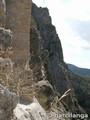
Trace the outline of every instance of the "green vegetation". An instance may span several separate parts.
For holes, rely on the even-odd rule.
[[[82,68],[80,68],[76,66],[71,64],[67,64],[69,69],[73,71],[75,73],[82,76],[90,76],[90,69]]]
[[[90,76],[83,76],[83,77],[86,81],[90,83]]]

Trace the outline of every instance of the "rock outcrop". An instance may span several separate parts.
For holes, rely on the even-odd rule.
[[[48,111],[46,112],[39,103],[37,99],[35,98],[34,97],[34,102],[29,105],[28,103],[28,105],[18,104],[17,105],[17,106],[14,110],[14,116],[13,120],[61,120],[59,119],[66,120],[71,120],[71,118],[62,116],[64,114],[68,114],[68,112],[65,112],[64,106],[61,104],[60,107],[61,107],[59,112],[56,108],[53,108],[53,111]]]
[[[39,101],[35,101],[29,105],[17,104],[17,106],[14,111],[14,119],[17,120],[48,120],[48,118],[45,111],[38,102]]]
[[[87,113],[79,106],[77,99],[79,100],[80,96],[77,93],[77,89],[72,80],[70,81],[72,77],[69,72],[67,66],[64,62],[63,57],[62,46],[59,38],[55,28],[52,24],[51,17],[49,16],[49,12],[47,8],[39,8],[34,4],[32,4],[32,16],[31,13],[31,0],[0,0],[0,57],[0,112],[0,120],[58,120],[60,119],[65,120],[69,120],[74,119],[72,118],[62,117],[58,115],[74,113],[78,114]],[[20,99],[17,105],[17,95]],[[12,91],[15,92],[16,93],[12,93]],[[74,118],[76,120],[79,118]],[[30,24],[31,21],[31,26]]]
[[[46,8],[38,8],[34,3],[32,6],[32,15],[34,19],[36,22],[35,27],[33,27],[34,30],[36,26],[37,28],[36,32],[38,30],[40,35],[42,39],[40,39],[39,39],[42,44],[42,49],[44,50],[39,49],[41,54],[38,55],[39,58],[41,58],[45,71],[44,69],[46,78],[50,83],[53,86],[54,90],[59,91],[57,92],[61,95],[66,91],[69,89],[73,89],[72,90],[71,94],[64,99],[64,100],[67,104],[69,110],[75,113],[76,112],[80,112],[79,107],[79,105],[75,97],[75,96],[72,85],[71,84],[68,76],[68,72],[67,65],[64,63],[62,49],[61,43],[55,28],[52,24],[51,21],[51,17],[49,15],[48,9]],[[33,45],[34,47],[36,40],[37,42],[37,36],[36,39],[33,33],[31,32],[32,35],[30,36],[34,36],[34,37],[31,37],[31,41],[33,41]],[[39,46],[40,44],[38,43],[37,45]],[[39,53],[38,50],[37,52]],[[32,63],[33,65],[33,60]],[[30,49],[32,49],[31,47]],[[41,41],[42,40],[42,43]]]
[[[65,79],[67,79],[64,72],[63,72],[64,70],[62,68],[64,64],[63,59],[62,47],[61,46],[60,40],[56,32],[55,28],[52,24],[51,21],[51,17],[49,16],[48,9],[46,8],[40,8],[36,7],[33,3],[32,8],[32,15],[34,18],[36,22],[38,31],[39,31],[41,36],[43,40],[42,41],[43,53],[41,55],[42,61],[43,59],[44,66],[46,70],[47,74],[47,78],[51,83],[58,91],[62,91],[63,94],[66,90],[67,90],[69,86],[67,86],[68,80]],[[32,37],[31,40],[33,39]],[[61,82],[62,81],[64,82]]]
[[[25,92],[27,88],[27,91],[29,91],[29,87],[27,86],[31,85],[29,86],[33,85],[28,83],[30,79],[30,83],[31,83],[32,79],[30,76],[31,74],[31,70],[29,68],[29,62],[28,62],[30,58],[29,45],[30,47],[30,31],[31,15],[31,0],[24,0],[26,1],[20,0],[15,1],[11,0],[5,0],[4,2],[5,6],[4,7],[5,11],[4,15],[6,15],[4,21],[5,19],[5,26],[6,30],[9,29],[12,31],[12,38],[6,38],[8,36],[3,35],[4,38],[8,40],[3,40],[6,41],[6,44],[4,44],[6,50],[6,45],[12,48],[8,51],[9,53],[8,55],[11,53],[13,54],[9,55],[11,56],[5,56],[10,58],[13,66],[13,77],[16,88],[20,95],[20,97],[23,96],[28,96],[26,92]],[[3,50],[6,55],[7,51]],[[22,91],[22,96],[21,93],[21,89]],[[21,76],[23,76],[23,80],[22,78]],[[25,78],[26,76],[26,80]],[[27,83],[29,84],[25,84]],[[25,90],[22,90],[23,89]]]
[[[29,49],[30,33],[30,26],[31,14],[30,16],[31,12],[31,0],[6,0],[6,25],[5,23],[6,28],[11,30],[13,32],[12,45],[11,43],[13,50],[13,54],[11,59],[15,62],[15,66],[18,66],[25,67],[26,63],[29,59]]]
[[[17,104],[18,100],[18,99],[17,95],[11,92],[0,84],[0,120],[11,120],[11,118],[13,115],[13,111]]]
[[[6,7],[5,0],[0,0],[0,27],[5,27],[5,18],[6,16],[5,15],[6,11]]]
[[[13,91],[20,95],[20,101],[22,101],[22,98],[27,100],[31,90],[31,92],[32,92],[32,88],[29,87],[33,85],[31,83],[32,79],[33,78],[29,76],[31,75],[31,71],[29,68],[29,61],[28,63],[30,56],[29,48],[30,34],[30,26],[31,14],[30,16],[31,10],[31,0],[27,0],[23,1],[19,0],[15,1],[11,0],[0,0],[0,84],[1,84],[5,87],[6,87],[11,91]],[[3,120],[10,119],[11,115],[9,115],[9,117],[4,115],[1,111],[0,114],[0,120]],[[12,110],[13,104],[9,106],[5,109],[10,109],[11,111],[8,110],[8,113],[6,113],[7,115],[11,113],[12,115],[14,107]],[[10,100],[9,102],[12,103],[12,99],[7,98],[6,97],[4,98],[8,103],[8,99]],[[32,93],[31,94],[31,99],[29,96],[29,100],[33,99],[32,98]],[[0,100],[3,99],[1,95]],[[11,97],[10,95],[7,96]],[[1,103],[0,106],[1,108]],[[31,81],[29,81],[30,79]],[[7,94],[9,94],[8,92]],[[2,117],[1,115],[2,113]],[[29,102],[30,104],[30,101]]]
[[[18,91],[21,98],[21,103],[22,101],[25,105],[25,101],[26,103],[30,103],[33,102],[33,74],[31,70],[29,69],[24,69],[26,70],[22,70],[18,75],[18,78],[17,82],[18,80],[17,85],[17,91]]]
[[[10,29],[5,29],[1,27],[0,28],[0,57],[4,57],[5,58],[10,57],[11,51],[11,44],[12,32],[11,33]]]

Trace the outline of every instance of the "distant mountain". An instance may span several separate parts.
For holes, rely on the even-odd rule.
[[[71,64],[67,64],[69,69],[73,71],[74,73],[84,76],[90,76],[90,69],[82,68],[76,66]]]

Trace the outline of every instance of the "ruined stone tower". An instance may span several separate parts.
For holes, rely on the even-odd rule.
[[[29,58],[29,49],[30,33],[30,22],[31,14],[30,16],[31,10],[31,0],[6,0],[6,25],[5,23],[6,28],[11,30],[13,34],[12,41],[13,55],[11,59],[13,60],[11,61],[14,61],[16,66],[24,66]]]

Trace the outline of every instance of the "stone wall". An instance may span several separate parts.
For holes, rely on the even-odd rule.
[[[14,83],[16,85],[15,89],[19,91],[20,97],[22,96],[24,98],[28,99],[27,94],[26,96],[28,90],[23,88],[23,84],[22,86],[23,83],[25,88],[26,88],[29,86],[31,86],[31,84],[27,84],[30,82],[31,83],[33,77],[30,78],[30,74],[31,76],[32,74],[29,68],[29,64],[30,54],[29,50],[30,44],[29,46],[30,38],[30,31],[31,13],[31,1],[33,0],[0,0],[0,61],[1,59],[0,64],[1,66],[2,62],[7,60],[8,59],[10,60],[13,67],[13,68],[12,72],[11,70],[8,71],[6,67],[8,66],[6,62],[5,63],[4,67],[2,68],[0,68],[0,84],[6,86],[12,91]],[[6,71],[2,72],[3,68],[6,70],[11,73],[9,77],[5,77],[9,75],[8,74],[4,72]],[[23,77],[24,78],[20,77],[23,73]],[[32,95],[31,93],[31,97],[32,99]],[[20,94],[23,93],[24,95]],[[20,80],[20,84],[19,82]],[[4,73],[4,76],[3,74]],[[28,79],[29,78],[31,79]],[[23,91],[20,91],[21,90]]]
[[[5,27],[5,13],[6,9],[5,0],[0,0],[0,27]]]
[[[29,58],[29,49],[30,33],[30,20],[31,14],[30,16],[31,8],[31,0],[6,0],[6,28],[12,29],[11,30],[13,34],[12,41],[12,46],[14,53],[12,57],[12,59],[15,63],[16,65],[23,66],[21,65],[26,64],[26,62]]]

